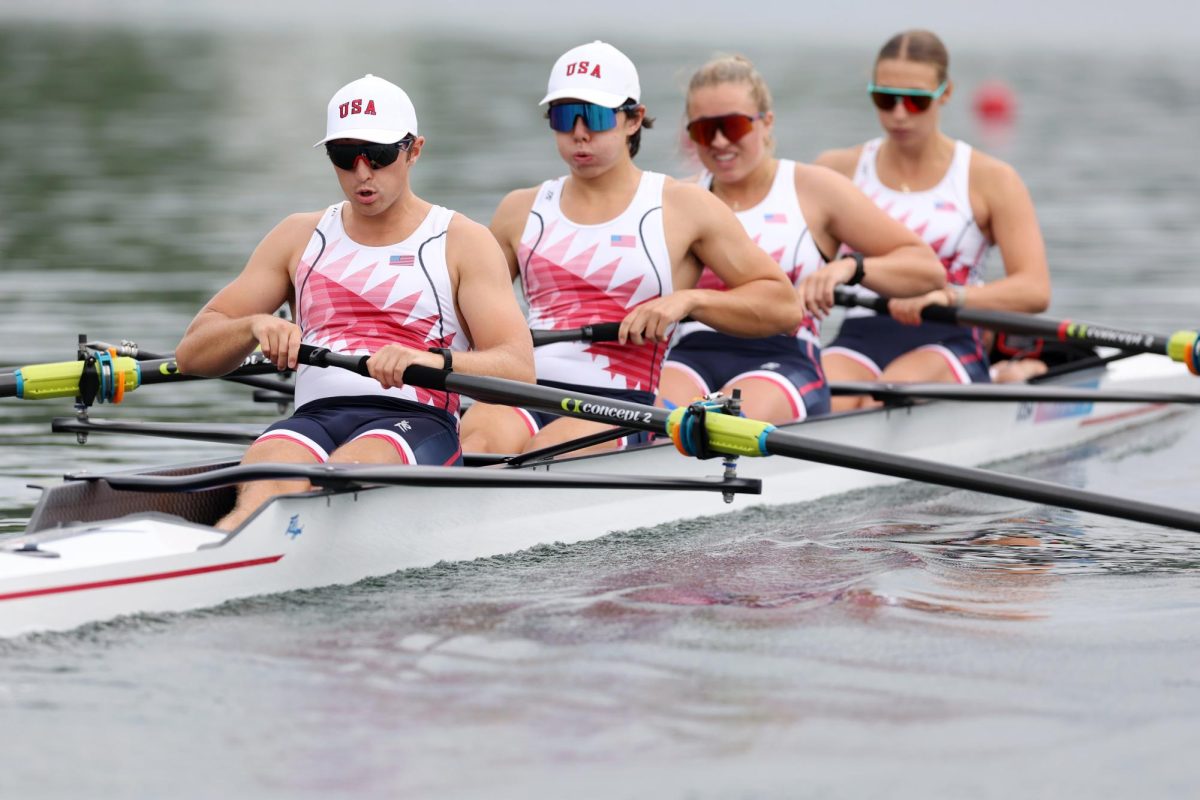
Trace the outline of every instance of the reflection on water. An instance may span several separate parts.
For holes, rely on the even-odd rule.
[[[798,785],[818,796],[880,794],[959,795],[985,778],[1010,790],[1017,775],[1047,790],[1097,773],[1096,764],[1133,765],[1103,785],[1112,796],[1176,786],[1200,705],[1194,535],[957,492],[907,486],[767,512],[760,510],[389,576],[348,587],[241,601],[193,615],[131,618],[62,635],[0,643],[0,706],[11,728],[4,796],[67,794],[77,773],[89,775],[89,795],[375,796],[397,794],[471,796],[631,796],[795,796]],[[73,359],[77,334],[169,351],[200,304],[239,269],[261,236],[286,214],[335,202],[338,190],[318,149],[327,95],[351,77],[372,71],[395,78],[413,93],[428,144],[414,178],[420,194],[485,221],[503,193],[563,172],[536,104],[550,61],[565,45],[554,36],[485,40],[408,31],[380,35],[364,24],[351,38],[296,31],[199,32],[0,26],[0,339],[6,364]],[[1016,126],[980,142],[1019,168],[1037,203],[1055,273],[1057,314],[1166,331],[1193,321],[1200,296],[1189,266],[1200,247],[1200,162],[1192,156],[1200,84],[1185,52],[1142,56],[956,51],[960,102],[980,80],[1002,74],[1019,95]],[[871,49],[747,46],[773,85],[779,154],[800,159],[877,134],[862,87]],[[0,401],[0,533],[19,530],[37,495],[24,487],[68,471],[234,455],[228,446],[97,436],[83,448],[47,428],[69,403],[25,404]],[[1074,451],[1002,466],[1011,471],[1153,502],[1196,505],[1194,414]],[[683,81],[721,42],[633,41],[655,129],[645,136],[641,165],[679,175],[688,170],[679,135]],[[149,386],[96,416],[265,423],[276,415],[237,387],[203,381],[173,390]],[[986,137],[957,100],[944,117],[948,130],[972,140]]]

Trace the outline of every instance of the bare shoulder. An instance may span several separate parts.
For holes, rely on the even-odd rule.
[[[321,211],[293,213],[278,223],[259,243],[247,264],[247,269],[257,270],[262,269],[287,270],[306,248],[325,211]]]
[[[487,227],[459,212],[454,212],[447,229],[447,244],[448,254],[455,259],[467,258],[474,259],[482,255],[499,251],[495,237]]]
[[[708,208],[714,203],[719,206],[724,207],[723,203],[710,191],[693,181],[686,181],[667,176],[664,182],[663,191],[663,200],[665,205],[690,211]]]
[[[305,243],[319,223],[325,211],[300,212],[291,214],[278,223],[269,235],[273,237],[277,236],[288,240],[302,238]]]
[[[1025,186],[1015,168],[1003,161],[977,149],[972,149],[971,153],[970,174],[970,183],[972,188],[987,193],[993,191],[1006,191]]]
[[[821,191],[837,191],[855,188],[849,177],[828,165],[822,164],[805,164],[798,162],[795,165],[795,180],[798,190]]]
[[[852,177],[862,150],[862,144],[851,147],[827,150],[818,155],[812,164],[828,168],[847,177]]]
[[[448,226],[448,241],[454,241],[466,243],[473,243],[483,239],[493,239],[486,226],[460,212],[455,211]]]
[[[511,191],[499,202],[493,219],[503,216],[518,216],[523,217],[530,212],[541,186],[534,186]]]

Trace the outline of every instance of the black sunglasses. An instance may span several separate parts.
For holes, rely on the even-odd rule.
[[[363,158],[371,169],[379,169],[392,165],[398,158],[400,153],[409,151],[415,140],[410,134],[397,142],[391,143],[340,144],[331,142],[325,144],[326,152],[330,160],[337,168],[348,171],[354,169],[359,157]]]

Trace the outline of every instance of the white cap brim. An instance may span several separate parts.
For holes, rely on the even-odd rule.
[[[348,129],[326,137],[316,143],[313,147],[318,147],[332,140],[345,139],[356,139],[368,142],[386,144],[398,142],[408,135],[416,135],[416,131],[400,133],[394,130],[368,129]]]
[[[575,99],[614,109],[624,105],[628,97],[592,89],[580,88],[565,88],[547,94],[538,105],[544,105],[555,100],[566,99]]]

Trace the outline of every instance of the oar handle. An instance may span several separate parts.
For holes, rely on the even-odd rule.
[[[367,365],[370,355],[351,355],[336,353],[325,348],[301,344],[298,358],[299,362],[306,365],[325,368],[332,367],[341,368],[360,375],[371,377]],[[404,372],[404,383],[439,391],[456,391],[447,385],[447,379],[454,373],[420,365],[410,365]]]
[[[562,342],[582,341],[587,342],[610,342],[617,341],[620,326],[620,322],[608,322],[583,326],[579,328],[563,330],[543,330],[539,329],[531,330],[531,334],[534,346],[539,346]]]

